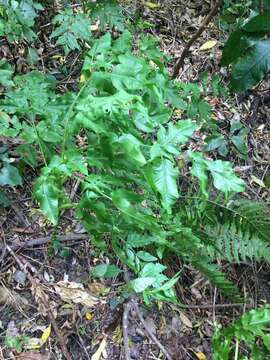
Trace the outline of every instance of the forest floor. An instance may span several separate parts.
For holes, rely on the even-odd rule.
[[[96,254],[79,222],[73,219],[72,210],[65,211],[56,233],[52,236],[52,228],[40,213],[31,196],[33,175],[30,171],[25,175],[23,187],[10,190],[9,194],[12,199],[11,207],[0,210],[0,306],[7,303],[0,308],[0,359],[39,360],[64,359],[61,341],[65,343],[71,358],[78,360],[124,359],[122,328],[123,304],[119,303],[119,293],[124,280],[114,279],[97,281],[89,277],[90,270],[102,256],[105,263],[107,259],[105,254]],[[225,298],[196,270],[179,262],[178,258],[171,258],[169,269],[173,274],[181,268],[181,277],[176,289],[180,303],[186,305],[181,307],[165,303],[146,308],[141,302],[140,311],[151,330],[175,360],[188,359],[211,360],[211,339],[214,323],[227,324],[244,312],[248,305],[233,304]],[[236,171],[247,183],[246,197],[250,199],[269,201],[269,192],[263,181],[269,172],[270,148],[270,117],[268,104],[259,104],[258,99],[269,91],[267,82],[263,82],[256,89],[241,96],[231,96],[227,99],[216,97],[208,100],[217,122],[237,118],[248,128],[248,157],[245,161],[232,151],[229,155]],[[154,9],[145,7],[142,16],[153,25],[148,32],[159,37],[162,50],[172,57],[171,68],[182,51],[184,43],[192,36],[208,11],[209,6],[176,1],[160,1],[160,6]],[[207,29],[193,45],[179,76],[182,81],[197,82],[204,71],[210,74],[219,74],[225,85],[228,77],[226,70],[218,66],[225,37],[216,22],[211,22]],[[270,302],[269,269],[263,264],[249,262],[234,266],[230,274],[245,295],[246,303],[256,307],[259,302]],[[77,53],[67,58],[64,71],[57,73],[57,69],[62,68],[60,50],[46,42],[46,25],[43,32],[36,43],[37,49],[44,49],[40,52],[42,60],[37,66],[58,77],[61,91],[76,88],[81,64]],[[162,352],[147,335],[136,314],[132,312],[128,326],[132,359],[164,359]],[[0,55],[14,63],[17,68],[25,70],[23,43],[12,48],[1,39]],[[22,353],[6,346],[4,340],[7,332],[11,334],[25,334],[31,339],[32,349]],[[215,46],[205,51],[200,50],[201,45],[210,40],[216,40]],[[76,182],[70,184],[70,192],[76,197]],[[57,318],[51,334],[48,327],[52,322],[52,318]],[[68,279],[73,288],[66,288],[62,281]],[[44,346],[40,346],[41,333],[46,338]],[[39,21],[46,24],[46,14],[42,14]],[[12,244],[14,251],[9,251],[5,244]],[[88,290],[95,296],[88,298]],[[66,301],[73,298],[73,306]],[[224,128],[225,135],[229,128]]]

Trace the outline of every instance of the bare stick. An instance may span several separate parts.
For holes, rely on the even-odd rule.
[[[188,53],[191,46],[198,37],[202,34],[206,27],[214,16],[223,2],[223,0],[218,0],[207,16],[206,16],[204,20],[197,31],[186,44],[180,57],[176,64],[173,72],[172,79],[174,79],[178,76],[179,72],[183,65],[185,57],[186,57]]]
[[[72,360],[71,356],[68,351],[66,345],[65,339],[64,339],[60,330],[59,329],[57,324],[53,313],[51,309],[46,296],[42,289],[40,289],[40,294],[39,299],[43,304],[46,310],[47,310],[48,316],[49,318],[58,340],[62,351],[64,356],[66,360]],[[11,248],[7,245],[7,250],[13,257],[19,266],[21,270],[25,273],[31,283],[32,287],[35,288],[38,286],[40,287],[40,284],[37,283],[37,281],[30,273],[25,267],[21,261]]]
[[[129,343],[128,331],[129,315],[131,308],[131,303],[129,302],[124,305],[124,310],[122,322],[123,330],[123,339],[124,345],[125,359],[127,360],[131,360],[130,354]]]
[[[49,236],[45,237],[42,237],[30,240],[26,242],[11,244],[9,248],[15,251],[21,248],[27,248],[35,246],[38,246],[46,244],[51,241],[52,237],[53,236]],[[66,242],[80,240],[85,240],[89,239],[89,235],[85,234],[69,234],[65,235],[56,235],[55,237],[61,242]],[[5,246],[0,246],[0,250],[4,250]]]
[[[164,354],[168,360],[173,360],[169,353],[168,352],[153,333],[152,331],[145,321],[141,313],[137,302],[137,298],[135,294],[133,294],[132,293],[130,301],[125,305],[130,307],[131,308],[127,311],[125,306],[124,310],[123,319],[123,333],[125,352],[126,360],[130,360],[130,355],[128,343],[128,333],[127,335],[128,327],[128,315],[130,310],[134,309],[140,321],[145,329],[147,334],[150,338]],[[124,266],[124,278],[127,285],[130,281],[130,277],[126,266]],[[125,324],[124,321],[124,317],[126,317],[125,320]],[[127,339],[125,339],[125,336],[127,336]]]
[[[148,325],[145,321],[141,313],[138,305],[136,301],[132,299],[132,303],[134,307],[136,313],[140,321],[145,329],[147,333],[147,334],[158,347],[164,354],[168,360],[173,360],[171,356],[153,333],[151,329],[150,329]]]

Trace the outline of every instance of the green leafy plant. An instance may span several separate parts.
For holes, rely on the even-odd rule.
[[[0,0],[0,36],[6,36],[9,42],[13,42],[18,40],[22,40],[33,41],[36,37],[36,33],[31,29],[34,25],[37,15],[37,11],[43,10],[43,6],[39,3],[35,1],[29,0]]]
[[[235,31],[231,34],[227,41],[223,50],[221,63],[224,67],[233,64],[231,79],[231,89],[237,92],[246,90],[256,85],[267,74],[270,69],[270,63],[269,59],[270,49],[270,42],[267,36],[270,31],[270,11],[265,11],[264,13],[253,16],[245,22]]]
[[[262,213],[257,214],[257,223],[247,233],[243,227],[256,212],[246,211],[246,220],[235,212],[236,203],[232,196],[244,190],[244,182],[235,175],[230,163],[206,158],[203,152],[191,150],[190,141],[195,131],[203,131],[211,114],[211,108],[202,95],[207,80],[200,86],[196,84],[175,84],[169,78],[166,68],[168,58],[157,47],[157,40],[149,36],[140,38],[135,53],[131,33],[125,30],[114,40],[109,32],[99,38],[89,40],[82,69],[80,89],[77,93],[56,94],[55,79],[36,71],[23,75],[14,76],[11,68],[4,63],[2,67],[2,85],[6,89],[5,96],[0,100],[1,126],[0,135],[5,137],[16,136],[24,142],[16,149],[22,160],[31,166],[41,168],[39,177],[35,181],[33,193],[43,213],[50,221],[54,227],[58,226],[61,210],[74,207],[76,216],[90,235],[92,243],[103,251],[109,248],[114,251],[121,263],[133,271],[134,276],[128,285],[130,292],[136,292],[148,303],[153,299],[176,301],[173,288],[180,275],[169,278],[163,272],[167,269],[161,261],[174,254],[189,262],[211,280],[213,284],[226,294],[240,300],[240,295],[233,283],[229,281],[216,263],[216,258],[233,261],[228,255],[228,247],[234,249],[256,237],[267,248],[266,241],[259,224],[269,224]],[[80,199],[77,204],[71,201],[64,187],[70,178],[80,181]],[[118,274],[113,264],[101,264],[94,270],[94,275],[106,277]],[[239,252],[244,257],[261,258],[261,252]],[[219,88],[215,78],[211,91],[217,95]],[[231,236],[226,244],[219,246],[228,231]],[[222,240],[216,234],[223,234]],[[180,167],[179,160],[184,163]],[[235,241],[233,235],[238,235]]]
[[[221,156],[225,157],[228,155],[230,147],[234,146],[233,147],[241,158],[246,159],[248,151],[247,146],[247,135],[250,131],[239,121],[235,121],[230,124],[230,131],[228,135],[224,135],[219,132],[215,132],[206,138],[205,141],[206,144],[204,148],[205,151],[211,151],[216,149]]]
[[[10,164],[10,160],[8,156],[7,148],[3,146],[1,148],[0,146],[0,207],[5,207],[9,206],[10,202],[8,197],[5,192],[1,189],[5,186],[14,186],[21,185],[22,183],[22,179],[20,174],[16,167]]]
[[[24,335],[13,336],[11,335],[7,335],[5,338],[5,346],[9,347],[7,348],[15,349],[19,354],[22,350],[24,345],[25,345],[29,342],[30,338],[28,336]]]
[[[72,50],[81,49],[80,42],[84,41],[87,42],[91,39],[91,31],[90,29],[91,25],[90,21],[85,14],[74,13],[72,9],[67,9],[62,11],[54,17],[52,22],[57,28],[51,33],[51,38],[57,38],[56,45],[62,45],[64,48],[65,54],[67,54]]]
[[[106,26],[108,26],[111,28],[115,28],[121,31],[125,29],[124,22],[124,17],[122,13],[122,10],[117,0],[98,0],[94,2],[87,2],[84,6],[85,10],[90,10],[90,15],[93,22],[98,22],[101,30],[105,30]]]
[[[269,332],[270,320],[270,308],[268,304],[267,306],[257,309],[252,310],[246,313],[233,323],[225,328],[216,327],[215,332],[212,338],[212,351],[214,360],[227,360],[233,358],[239,360],[251,359],[262,360],[269,358],[270,354],[270,336]],[[246,349],[244,354],[240,349],[240,347]]]

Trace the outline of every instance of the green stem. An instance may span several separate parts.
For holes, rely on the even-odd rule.
[[[72,112],[79,98],[83,91],[89,83],[90,79],[89,78],[81,88],[76,96],[73,101],[68,110],[64,119],[64,133],[62,145],[61,157],[63,158],[65,150],[67,140],[68,132],[68,124],[72,114]]]
[[[82,0],[82,6],[84,14],[86,14],[86,1],[84,0]]]
[[[238,360],[239,348],[239,343],[238,339],[236,340],[235,351],[234,360]]]
[[[30,115],[30,117],[29,117],[32,127],[33,127],[37,137],[37,140],[40,150],[44,163],[47,168],[48,165],[46,159],[45,154],[43,150],[42,145],[38,132],[36,128],[36,125],[34,119],[34,115]]]

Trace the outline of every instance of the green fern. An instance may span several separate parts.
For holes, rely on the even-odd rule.
[[[239,263],[240,261],[253,260],[257,261],[264,260],[270,263],[270,245],[269,241],[270,229],[270,221],[266,205],[261,203],[254,203],[247,200],[241,200],[233,201],[226,205],[211,201],[205,201],[199,198],[191,197],[186,200],[186,206],[181,208],[179,212],[179,222],[189,228],[192,234],[187,237],[187,232],[181,239],[181,248],[178,253],[185,254],[194,267],[203,273],[211,282],[214,285],[226,295],[234,298],[237,300],[242,300],[236,287],[233,283],[226,279],[226,275],[218,269],[216,261],[228,261],[234,263]],[[185,241],[189,244],[188,248],[184,248]]]
[[[270,263],[270,245],[269,241],[270,229],[270,219],[265,205],[260,203],[255,203],[245,200],[232,202],[228,207],[222,207],[218,204],[211,204],[211,209],[206,209],[210,214],[216,212],[215,216],[209,216],[203,224],[205,232],[212,241],[208,246],[209,255],[213,258],[233,262],[245,261],[248,259],[253,259],[257,261],[264,260]],[[209,217],[213,221],[209,222]]]
[[[267,306],[257,309],[252,310],[246,313],[240,318],[226,328],[222,329],[216,327],[212,340],[212,354],[214,360],[226,360],[234,358],[236,359],[243,360],[247,359],[246,355],[248,350],[250,359],[262,360],[269,359],[270,353],[270,337],[268,328],[270,324],[270,309],[268,304]],[[241,350],[244,346],[245,344],[245,355],[241,355]],[[240,348],[239,344],[241,341],[241,348]]]

